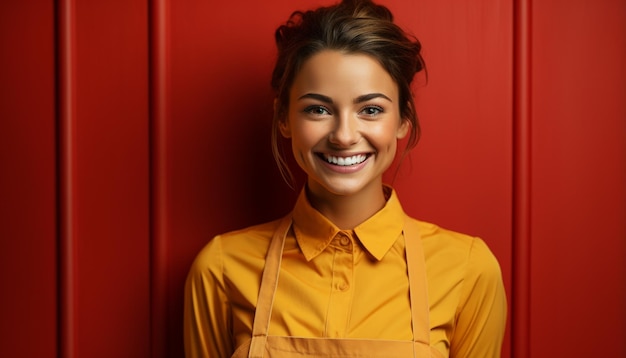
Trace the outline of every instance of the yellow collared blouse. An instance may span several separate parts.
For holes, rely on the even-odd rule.
[[[341,231],[310,205],[303,190],[293,210],[293,229],[286,239],[280,274],[269,331],[269,335],[311,337],[390,339],[410,340],[412,336],[407,271],[402,232],[405,214],[394,191],[387,187],[389,198],[385,207],[352,231]],[[431,344],[447,357],[499,357],[503,338],[506,318],[506,299],[498,262],[482,240],[440,228],[432,224],[418,221],[425,256],[430,310]],[[257,296],[267,248],[279,221],[274,221],[214,237],[198,255],[188,275],[185,292],[184,325],[186,357],[230,357],[238,345],[250,338]]]

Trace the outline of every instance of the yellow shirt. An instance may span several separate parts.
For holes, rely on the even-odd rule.
[[[412,340],[407,271],[402,231],[405,215],[395,193],[389,189],[389,199],[383,209],[351,231],[341,231],[310,205],[303,190],[293,211],[293,228],[286,239],[279,281],[268,334],[283,336]],[[482,240],[443,229],[431,224],[418,221],[426,263],[430,312],[431,344],[447,357],[499,357],[506,320],[506,301],[499,264]],[[188,275],[185,292],[185,348],[187,357],[230,357],[236,348],[251,336],[254,313],[267,248],[279,221],[275,221],[214,237],[198,255]]]

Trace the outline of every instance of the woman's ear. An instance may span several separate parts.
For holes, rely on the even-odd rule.
[[[412,123],[408,117],[404,117],[401,119],[401,123],[398,129],[397,134],[397,139],[403,139],[408,133],[412,126]],[[411,101],[407,101],[406,104],[407,108],[407,112],[403,112],[406,113],[411,112],[413,107]]]
[[[402,118],[400,126],[398,128],[396,137],[398,138],[396,139],[403,139],[407,134],[411,127],[411,123],[408,119],[404,118]]]
[[[288,121],[284,116],[281,116],[278,120],[278,126],[281,133],[283,137],[287,138],[291,138],[291,133]],[[273,107],[275,115],[276,116],[277,115],[278,107],[278,99],[276,98],[275,97]]]
[[[291,133],[288,121],[283,119],[282,121],[281,119],[278,125],[280,131],[283,137],[287,138],[291,138]]]

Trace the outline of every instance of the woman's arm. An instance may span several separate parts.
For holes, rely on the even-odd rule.
[[[450,357],[481,358],[500,357],[503,338],[506,324],[507,304],[500,268],[496,259],[482,240],[474,239],[470,252],[456,319],[455,331],[451,341]]]
[[[197,256],[189,272],[185,286],[184,309],[184,337],[185,353],[187,358],[212,357],[230,357],[233,351],[230,326],[230,310],[223,278],[223,265],[221,243],[219,235],[211,241]]]

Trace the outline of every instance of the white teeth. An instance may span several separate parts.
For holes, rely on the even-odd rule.
[[[345,157],[325,156],[326,161],[329,163],[341,166],[349,166],[359,164],[363,162],[367,159],[367,156],[363,154],[359,154],[361,155],[357,155],[349,157]]]

